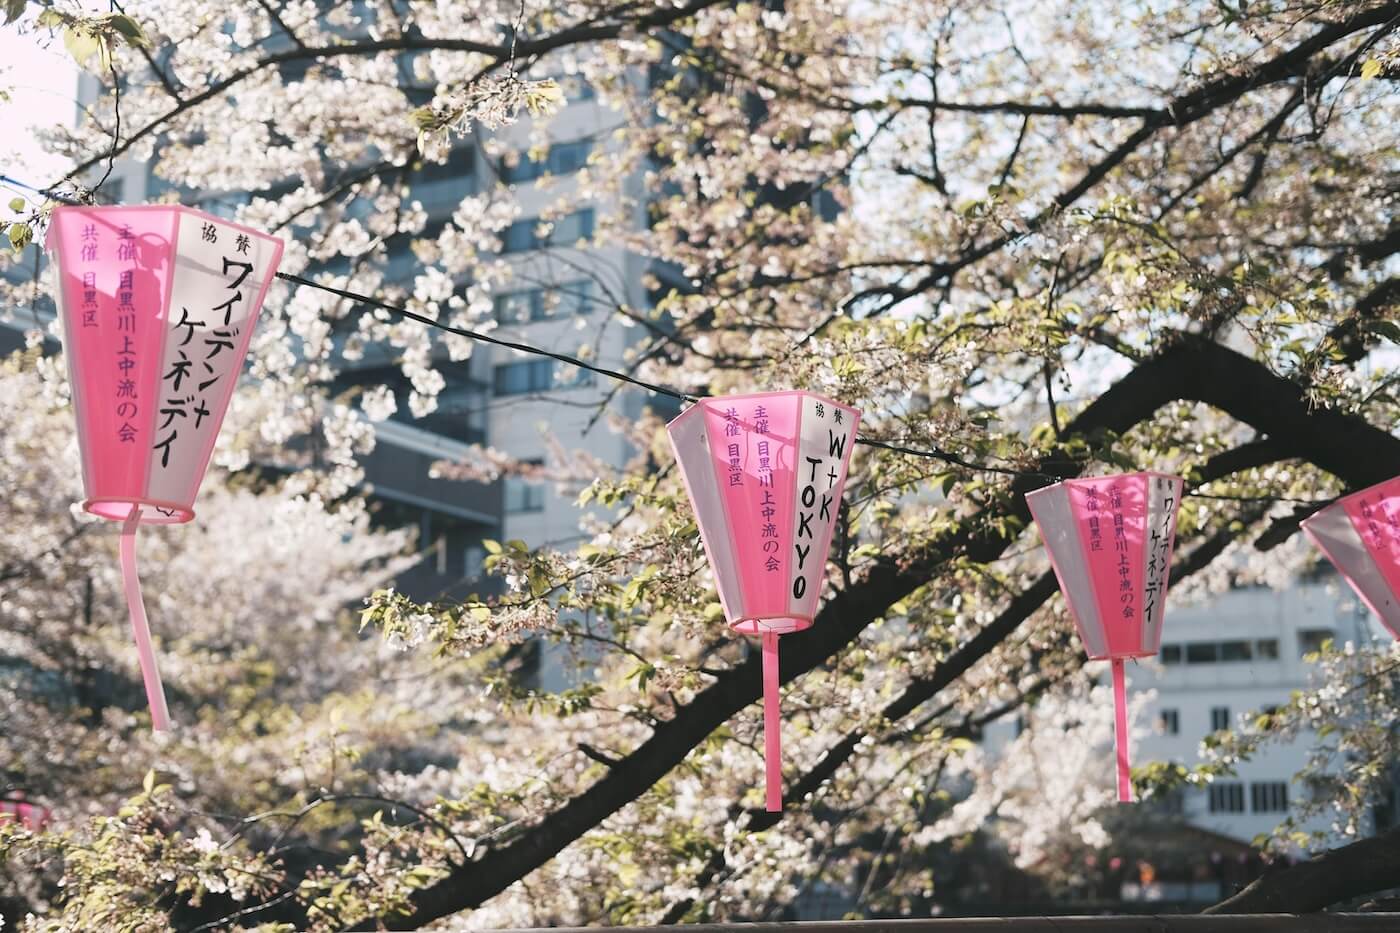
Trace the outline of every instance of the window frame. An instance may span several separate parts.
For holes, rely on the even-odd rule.
[[[492,376],[492,397],[503,397],[538,394],[548,392],[588,387],[594,384],[593,374],[587,370],[574,368],[577,375],[569,382],[555,379],[555,360],[548,358],[518,360],[494,365]],[[508,388],[502,384],[509,378],[506,373],[526,373],[525,385],[520,388]],[[546,373],[542,384],[538,373]]]
[[[1260,813],[1286,813],[1289,808],[1289,800],[1288,781],[1255,781],[1250,783],[1250,798],[1251,812]]]
[[[1208,809],[1210,813],[1246,813],[1245,805],[1244,784],[1238,781],[1214,782],[1208,786]]]

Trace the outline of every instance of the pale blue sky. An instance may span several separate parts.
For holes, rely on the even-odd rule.
[[[0,102],[0,126],[5,130],[0,139],[0,173],[40,186],[55,182],[62,174],[66,161],[45,152],[35,137],[36,129],[74,123],[76,114],[77,69],[59,40],[51,40],[46,34],[24,31],[11,26],[0,28],[0,90],[10,94],[9,102]],[[14,195],[7,187],[0,206],[6,205]]]

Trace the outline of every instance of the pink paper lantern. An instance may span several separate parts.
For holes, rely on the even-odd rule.
[[[60,308],[81,452],[87,512],[123,523],[120,548],[126,598],[155,730],[169,729],[169,718],[141,595],[134,551],[137,525],[185,523],[194,517],[193,504],[247,351],[262,302],[282,255],[283,241],[214,216],[173,206],[63,207],[54,210],[47,243],[56,267],[56,300]]]
[[[1160,646],[1170,566],[1183,483],[1179,477],[1149,472],[1064,481],[1028,494],[1025,498],[1047,547],[1051,562],[1083,643],[1090,659],[1110,659],[1115,703],[1115,735],[1119,802],[1132,802],[1124,659],[1156,655]]]
[[[1393,636],[1400,638],[1400,548],[1400,477],[1396,477],[1340,499],[1303,521],[1301,526],[1348,581],[1361,599],[1367,604]]]
[[[13,819],[31,831],[41,830],[50,821],[51,811],[45,807],[28,801],[23,791],[12,791],[6,797],[0,798],[0,823]]]
[[[787,391],[703,399],[669,423],[669,432],[729,625],[743,634],[761,636],[763,657],[766,805],[774,813],[782,808],[779,694],[778,637],[811,627],[824,581],[825,566],[860,418],[857,410],[807,392]]]

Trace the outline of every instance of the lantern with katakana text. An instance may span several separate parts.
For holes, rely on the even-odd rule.
[[[1400,538],[1400,477],[1396,477],[1339,499],[1303,521],[1301,526],[1340,572],[1393,636],[1400,638]]]
[[[175,206],[60,207],[53,212],[47,244],[56,268],[56,302],[60,309],[81,453],[87,512],[123,524],[120,547],[125,593],[155,729],[169,728],[168,712],[151,641],[136,568],[135,535],[139,523],[176,524],[194,518],[193,504],[251,339],[259,310],[282,254],[283,241],[216,217]]]
[[[1114,695],[1118,798],[1121,803],[1132,801],[1124,660],[1155,655],[1160,647],[1170,565],[1183,484],[1181,478],[1148,471],[1130,474],[1070,480],[1031,492],[1025,498],[1046,545],[1056,575],[1089,658],[1110,660]]]
[[[779,697],[778,637],[811,627],[824,581],[826,559],[841,504],[843,488],[860,418],[859,411],[807,392],[791,391],[703,399],[667,425],[728,623],[738,632],[762,637],[767,810],[780,811],[782,802]]]

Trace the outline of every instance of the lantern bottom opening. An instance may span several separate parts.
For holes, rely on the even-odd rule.
[[[94,497],[84,501],[83,508],[87,512],[112,521],[126,521],[133,508],[141,508],[139,524],[179,524],[191,521],[196,516],[192,508],[175,502],[135,497]]]
[[[776,617],[747,618],[731,623],[731,628],[737,632],[748,635],[775,634],[779,635],[795,633],[810,628],[814,621],[810,618]]]
[[[1145,648],[1140,652],[1114,652],[1095,655],[1090,653],[1087,660],[1094,661],[1110,661],[1117,660],[1124,661],[1155,657],[1158,653],[1158,649]]]

